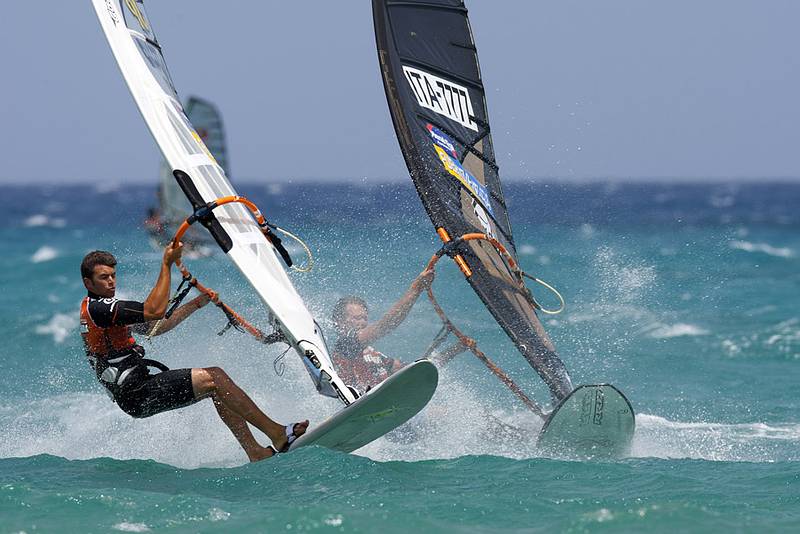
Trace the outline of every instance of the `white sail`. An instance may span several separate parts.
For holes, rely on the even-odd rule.
[[[186,117],[167,69],[162,53],[141,0],[92,0],[96,13],[125,80],[144,119],[186,196],[196,203],[205,204],[219,198],[236,194],[221,168]],[[350,403],[355,398],[335,372],[320,329],[290,281],[273,246],[264,236],[248,210],[242,204],[226,204],[213,211],[215,222],[203,224],[211,230],[217,242],[234,262],[268,307],[270,319],[301,357],[320,393]]]
[[[230,172],[226,139],[221,115],[216,107],[208,101],[195,96],[190,96],[184,106],[184,112],[197,133],[225,174],[230,179]],[[162,159],[159,175],[158,199],[160,219],[165,228],[164,238],[171,237],[186,218],[192,214],[193,208],[173,176],[173,169],[167,161]],[[194,247],[200,246],[210,252],[214,242],[209,234],[199,227],[191,227],[184,237],[183,242]]]

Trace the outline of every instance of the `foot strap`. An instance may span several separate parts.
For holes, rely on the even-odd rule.
[[[283,453],[288,451],[292,443],[299,437],[295,434],[294,430],[295,426],[300,423],[294,423],[289,425],[286,425],[285,429],[285,433],[287,437],[287,442],[284,446],[279,452]]]

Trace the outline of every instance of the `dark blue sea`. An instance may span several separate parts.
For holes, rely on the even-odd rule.
[[[631,457],[617,460],[575,460],[544,456],[533,446],[541,423],[468,352],[441,370],[440,385],[414,441],[382,439],[350,455],[313,447],[251,465],[208,402],[143,420],[130,419],[105,396],[86,363],[78,331],[78,304],[84,293],[78,266],[85,252],[100,247],[118,256],[118,293],[123,297],[143,299],[154,283],[160,258],[141,228],[144,211],[154,200],[154,186],[5,186],[0,217],[0,362],[0,532],[449,532],[788,532],[800,527],[800,183],[509,183],[505,191],[522,268],[557,287],[568,302],[564,313],[542,319],[576,383],[612,382],[629,396],[638,417]],[[436,250],[439,242],[410,184],[238,185],[239,192],[257,202],[270,220],[302,237],[314,253],[312,272],[290,274],[298,290],[328,332],[332,303],[347,293],[365,297],[373,320],[390,307]],[[283,376],[274,371],[283,347],[265,347],[236,331],[217,336],[226,319],[211,305],[168,334],[144,343],[149,355],[173,367],[221,365],[272,416],[283,423],[308,417],[313,425],[337,410],[337,402],[317,396],[297,356],[287,354]],[[452,319],[529,394],[546,403],[546,391],[452,264],[441,262],[433,288]],[[254,323],[266,324],[265,310],[226,256],[186,261],[193,273]],[[402,325],[375,348],[408,362],[418,357],[438,331],[437,316],[423,296]],[[550,294],[533,287],[543,304],[556,304]]]

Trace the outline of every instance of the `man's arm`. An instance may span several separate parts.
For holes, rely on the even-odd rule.
[[[363,343],[370,343],[388,334],[400,325],[407,316],[422,291],[430,286],[434,277],[434,270],[425,268],[412,283],[409,288],[403,296],[376,322],[366,327],[358,332],[359,341]]]
[[[156,323],[147,323],[147,328],[145,332],[153,336],[158,336],[171,330],[187,318],[193,313],[203,307],[212,300],[207,294],[202,294],[176,309],[169,318],[160,321],[157,328],[153,333],[151,329]]]
[[[144,307],[143,314],[146,321],[161,319],[166,312],[168,306],[171,280],[171,266],[180,259],[183,247],[182,243],[175,244],[171,242],[166,246],[157,282],[144,302]]]

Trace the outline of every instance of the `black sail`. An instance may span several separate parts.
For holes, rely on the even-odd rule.
[[[453,238],[469,233],[483,233],[497,239],[516,260],[517,255],[496,162],[479,63],[466,8],[461,0],[392,1],[373,0],[373,13],[379,61],[387,99],[399,144],[418,194],[434,226]],[[530,295],[521,282],[519,273],[514,271],[489,242],[477,240],[460,243],[458,250],[472,272],[469,283],[524,357],[547,384],[555,401],[565,397],[572,389],[569,375],[538,318]]]

